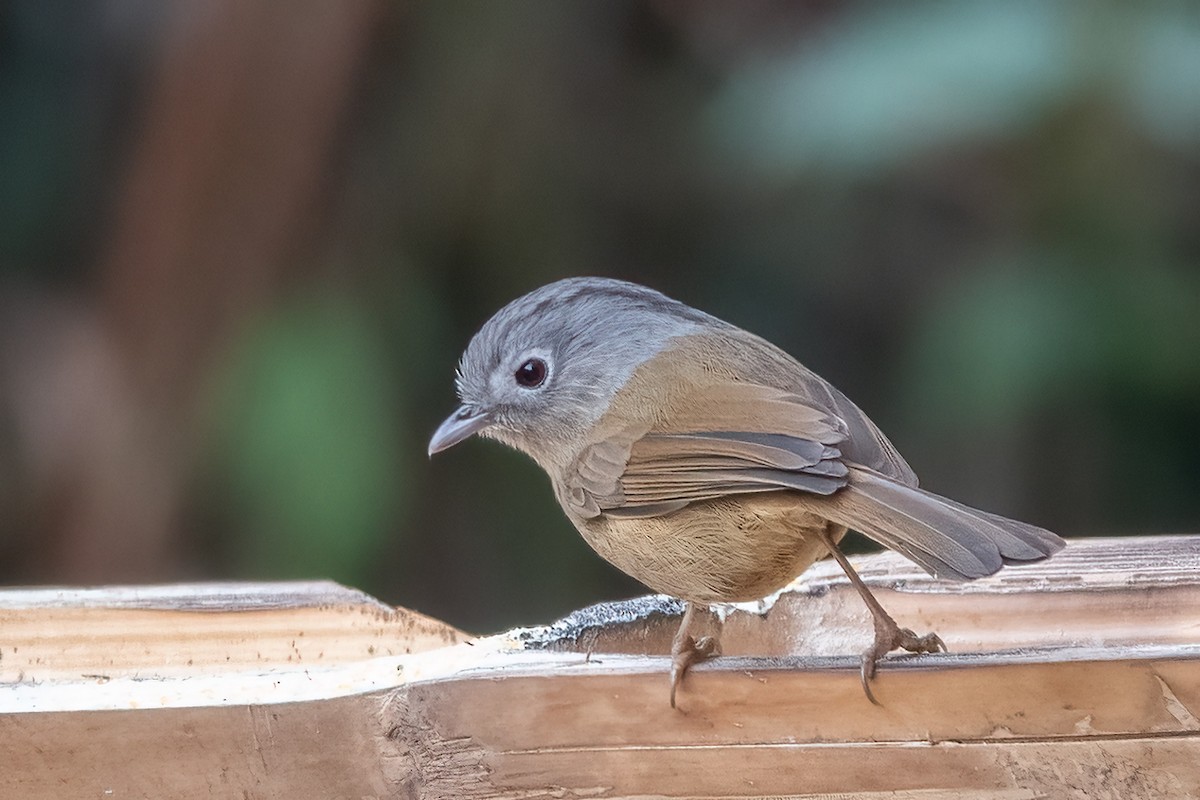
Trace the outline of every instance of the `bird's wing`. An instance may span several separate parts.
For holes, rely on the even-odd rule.
[[[564,499],[579,516],[590,518],[603,514],[627,517],[656,516],[674,511],[692,502],[739,494],[789,489],[827,496],[847,484],[848,469],[837,446],[848,434],[843,420],[811,405],[798,396],[777,389],[746,383],[731,383],[698,391],[677,405],[668,423],[661,423],[646,431],[622,430],[584,449],[567,475]]]
[[[563,500],[578,516],[642,518],[665,515],[695,502],[754,492],[793,490],[802,493],[804,508],[836,523],[850,527],[904,555],[937,576],[966,579],[992,574],[1005,563],[1040,560],[1062,548],[1063,540],[1048,531],[964,506],[863,466],[843,456],[842,446],[851,444],[846,422],[797,395],[740,381],[688,392],[676,399],[667,420],[642,431],[625,428],[584,449],[565,479]]]

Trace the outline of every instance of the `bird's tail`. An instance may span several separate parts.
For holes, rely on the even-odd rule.
[[[837,523],[858,531],[915,562],[935,576],[965,580],[991,575],[1006,564],[1039,561],[1065,547],[1065,541],[1054,533],[1032,525],[968,507],[943,497],[899,483],[868,469],[851,466],[849,483],[845,488],[823,499],[821,514]]]

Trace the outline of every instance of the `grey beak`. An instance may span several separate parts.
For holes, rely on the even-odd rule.
[[[449,448],[477,433],[490,425],[492,421],[485,412],[477,411],[465,405],[460,407],[441,424],[432,436],[428,448],[429,456]]]

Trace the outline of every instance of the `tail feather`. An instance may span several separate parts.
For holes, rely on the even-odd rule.
[[[836,522],[856,530],[909,558],[934,575],[966,580],[991,575],[1007,563],[1036,561],[1046,558],[1063,547],[1063,539],[1038,527],[974,509],[931,493],[899,483],[870,470],[852,466],[849,486],[827,499],[828,508],[824,513]]]
[[[1021,540],[1028,548],[1024,555],[1002,549],[1001,553],[1006,563],[1013,562],[1017,563],[1043,560],[1061,550],[1067,544],[1060,536],[1037,526],[989,512],[983,511],[943,498],[939,498],[954,508],[980,517],[1003,529],[1013,536]]]

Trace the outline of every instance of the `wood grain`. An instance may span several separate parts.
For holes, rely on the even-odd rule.
[[[0,592],[0,797],[554,798],[902,798],[906,800],[1200,797],[1200,537],[1073,541],[1061,558],[965,586],[924,578],[886,554],[856,560],[901,623],[936,628],[956,652],[887,659],[874,686],[882,708],[867,703],[858,684],[856,653],[870,630],[843,578],[822,564],[762,609],[724,609],[709,621],[723,632],[727,655],[696,667],[680,689],[680,711],[668,707],[665,647],[680,611],[673,601],[654,597],[586,609],[554,624],[468,641],[451,627],[329,584]]]
[[[426,651],[461,642],[468,636],[444,623],[403,608],[391,608],[363,593],[328,582],[291,582],[266,584],[188,584],[136,587],[17,589],[0,592],[0,685],[24,685],[83,679],[194,677],[259,668],[321,667]]]

